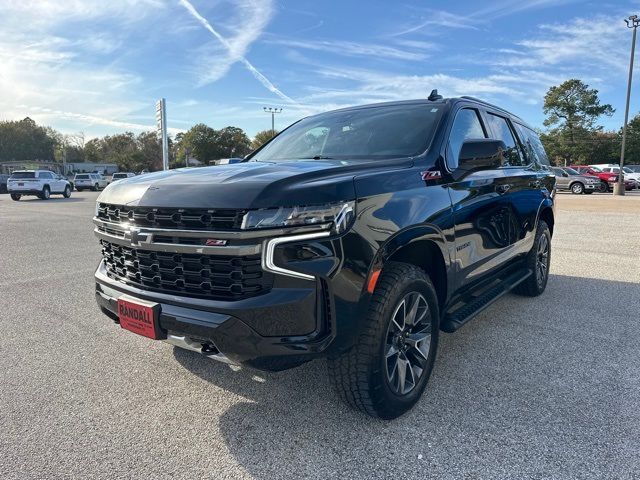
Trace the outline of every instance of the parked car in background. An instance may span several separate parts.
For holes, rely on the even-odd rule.
[[[601,187],[601,182],[599,178],[588,175],[581,175],[576,171],[570,168],[551,167],[552,172],[556,175],[556,188],[559,190],[568,190],[575,194],[590,194],[595,191],[599,191]]]
[[[6,193],[8,192],[7,187],[7,182],[10,176],[11,175],[5,174],[0,174],[0,193]]]
[[[75,175],[74,180],[75,189],[78,191],[82,191],[86,189],[97,191],[104,188],[108,185],[108,181],[101,174],[93,173],[79,173]]]
[[[582,175],[591,175],[599,178],[601,182],[601,191],[605,192],[609,192],[613,190],[613,186],[618,180],[618,175],[610,173],[604,172],[599,168],[588,165],[572,165],[568,166]],[[637,182],[629,180],[625,180],[625,190],[631,190],[635,188]]]
[[[607,173],[620,174],[620,169],[619,165],[613,164],[606,164],[602,165],[591,165],[601,169],[603,172]],[[640,182],[640,174],[625,166],[623,169],[624,175],[624,179],[634,180],[636,183]]]
[[[631,164],[633,165],[626,165],[625,168],[628,168],[634,172],[639,173],[640,173],[640,165],[635,165]]]
[[[118,172],[113,174],[111,178],[111,182],[136,176],[136,174],[131,172]]]
[[[71,186],[65,177],[50,171],[44,170],[22,170],[20,171],[14,171],[8,180],[7,184],[8,192],[10,193],[12,200],[17,201],[23,196],[28,195],[34,195],[43,200],[48,200],[51,194],[61,194],[66,198],[71,197]]]
[[[243,161],[243,158],[223,158],[225,159],[221,159],[216,162],[216,165],[220,165],[231,164],[239,163]]]

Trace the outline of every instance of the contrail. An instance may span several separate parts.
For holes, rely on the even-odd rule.
[[[278,89],[275,85],[256,68],[243,56],[239,56],[239,60],[264,87],[284,100],[294,104],[298,103]],[[188,0],[179,0],[179,3],[196,19],[233,55],[233,50],[231,44],[220,34],[214,29],[207,19],[202,16]]]

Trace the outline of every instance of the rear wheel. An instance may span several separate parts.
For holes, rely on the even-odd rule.
[[[66,198],[70,198],[71,194],[71,189],[69,185],[67,185],[63,193],[63,197]]]
[[[21,199],[21,195],[19,194],[11,193],[13,194],[10,194],[11,199],[15,201],[19,201]]]
[[[48,200],[50,197],[50,188],[47,186],[45,186],[40,194],[38,195],[40,199],[44,200]]]
[[[339,395],[351,406],[374,417],[393,419],[408,411],[418,402],[426,386],[434,364],[438,342],[439,324],[439,310],[434,287],[428,275],[420,268],[404,263],[389,262],[384,268],[372,297],[367,317],[363,323],[355,344],[350,350],[328,360],[330,378]]]
[[[607,182],[601,181],[599,188],[599,191],[602,193],[608,193],[609,189],[609,186]]]
[[[574,194],[580,194],[584,193],[585,189],[583,184],[579,182],[576,182],[571,185],[571,192]]]
[[[514,288],[514,292],[521,295],[534,297],[539,295],[544,292],[548,281],[551,255],[551,235],[548,225],[543,220],[539,220],[533,247],[526,257],[526,268],[529,268],[533,273],[524,281]]]

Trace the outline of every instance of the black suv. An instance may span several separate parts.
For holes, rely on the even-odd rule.
[[[395,418],[410,409],[420,398],[433,368],[440,330],[451,333],[509,290],[528,296],[541,295],[547,284],[554,219],[555,179],[538,136],[524,121],[500,108],[469,97],[445,99],[434,93],[428,99],[368,105],[329,112],[299,120],[243,161],[236,164],[153,173],[112,183],[98,198],[94,221],[104,257],[96,272],[96,298],[101,309],[125,329],[221,360],[267,370],[286,369],[318,357],[326,357],[334,387],[347,402],[374,417]]]

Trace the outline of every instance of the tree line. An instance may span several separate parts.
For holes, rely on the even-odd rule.
[[[83,134],[65,135],[49,127],[41,126],[28,117],[18,121],[0,121],[0,161],[16,161],[48,160],[72,162],[114,163],[123,171],[158,170],[162,168],[162,156],[161,147],[155,132],[151,131],[137,134],[130,132],[108,135],[86,141]],[[544,124],[546,130],[540,132],[541,139],[552,162],[558,165],[581,163],[619,163],[622,129],[615,131],[605,131],[597,122],[602,116],[610,116],[615,112],[611,105],[601,103],[597,91],[580,80],[571,79],[549,89],[544,98],[543,110],[546,117]],[[272,138],[278,132],[267,130],[259,132],[251,140],[241,128],[230,126],[220,129],[215,129],[201,123],[169,140],[170,167],[186,166],[187,159],[195,159],[201,164],[207,164],[222,158],[243,157]],[[640,163],[640,113],[630,120],[627,131],[626,163]]]

